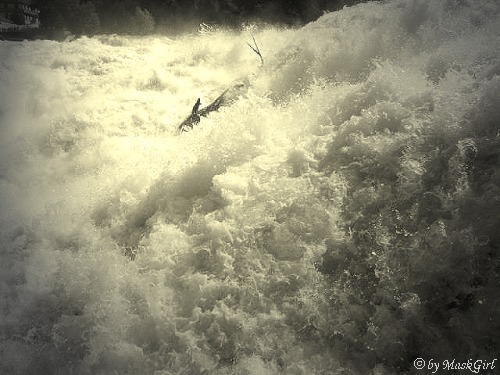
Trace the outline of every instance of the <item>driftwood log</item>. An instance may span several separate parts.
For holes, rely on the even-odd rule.
[[[198,98],[193,107],[191,113],[178,127],[179,132],[185,132],[190,130],[200,122],[200,118],[207,116],[210,112],[219,110],[218,109],[222,106],[230,105],[240,97],[245,94],[249,86],[248,76],[242,81],[238,82],[226,90],[210,104],[200,110],[201,102],[200,98]],[[261,61],[261,65],[264,65],[264,60],[261,52],[255,39],[252,35],[254,46],[247,42],[247,44],[259,57]]]
[[[192,109],[191,113],[178,127],[179,132],[185,132],[190,130],[200,122],[201,117],[206,117],[210,112],[217,111],[220,107],[230,105],[245,93],[248,88],[248,82],[238,82],[226,90],[209,105],[200,109],[201,103],[200,97],[198,98]]]

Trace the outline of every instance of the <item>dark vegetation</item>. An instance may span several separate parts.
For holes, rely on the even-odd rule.
[[[86,0],[37,0],[33,3],[40,11],[40,18],[43,29],[50,31],[66,30],[76,35],[92,35],[98,33],[112,33],[146,35],[155,32],[178,32],[190,29],[202,23],[211,23],[233,27],[237,27],[243,23],[249,21],[279,23],[291,25],[303,24],[317,18],[326,11],[336,10],[346,5],[351,5],[361,1],[351,0],[301,0],[297,1],[287,0]]]

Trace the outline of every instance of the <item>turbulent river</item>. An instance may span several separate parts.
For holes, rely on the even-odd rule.
[[[494,373],[484,367],[500,353],[500,259],[500,4],[495,1],[388,1],[358,5],[328,14],[300,28],[246,26],[240,33],[203,25],[197,33],[171,38],[163,36],[137,37],[106,35],[61,42],[49,41],[0,42],[0,374],[215,374],[219,375],[418,374],[416,358],[434,362],[480,360],[480,373]],[[247,86],[228,103],[205,117],[191,131],[178,134],[177,128],[200,97],[203,108],[239,81]],[[263,62],[249,47],[254,38],[262,54]]]

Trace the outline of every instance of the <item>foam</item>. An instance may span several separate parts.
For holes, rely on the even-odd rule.
[[[498,4],[494,1],[394,1],[366,3],[326,15],[302,28],[289,29],[251,27],[239,33],[214,28],[172,39],[163,36],[131,37],[112,35],[61,42],[0,42],[0,247],[1,340],[0,367],[1,373],[134,374],[320,374],[340,372],[386,374],[410,371],[415,355],[443,359],[496,356],[490,333],[499,328],[488,318],[497,316],[494,249],[498,242],[498,117],[500,46]],[[198,97],[206,105],[239,80],[250,82],[248,92],[205,118],[192,131],[178,135],[176,130]],[[246,44],[254,36],[263,54],[264,66]]]

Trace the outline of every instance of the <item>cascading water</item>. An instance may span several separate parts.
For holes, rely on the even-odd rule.
[[[240,33],[214,29],[176,38],[107,36],[84,37],[68,42],[38,41],[0,42],[0,373],[5,374],[412,374],[414,358],[466,361],[471,357],[490,361],[498,351],[500,211],[500,7],[496,1],[392,1],[363,4],[331,13],[299,29],[249,27]],[[199,97],[204,106],[240,80],[249,88],[204,118],[190,132],[178,134],[177,129]],[[255,36],[265,64],[246,45]]]

